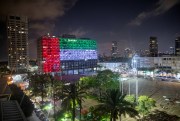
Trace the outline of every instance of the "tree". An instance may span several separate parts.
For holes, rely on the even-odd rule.
[[[125,100],[135,105],[136,101],[135,95],[126,95],[125,98]]]
[[[154,99],[150,98],[147,96],[143,96],[145,95],[141,96],[138,98],[138,106],[137,104],[136,108],[140,114],[142,114],[144,118],[144,115],[147,115],[150,111],[152,108],[153,107],[155,107],[155,103],[156,103]]]
[[[97,85],[96,76],[89,76],[87,77],[81,77],[78,83],[82,86],[86,87],[88,89],[95,87]]]
[[[25,116],[27,117],[31,116],[34,109],[34,106],[32,102],[26,94],[18,87],[14,84],[13,84],[9,85],[9,86],[12,92],[11,98],[9,99],[13,100],[17,100],[17,101],[19,104]]]
[[[11,74],[11,71],[5,66],[0,66],[0,77],[3,77],[5,75]]]
[[[82,109],[81,103],[83,98],[85,98],[86,92],[85,93],[85,88],[82,87],[77,84],[79,83],[73,83],[75,84],[64,85],[63,90],[62,98],[63,96],[62,105],[62,109],[66,111],[71,111],[72,117],[72,121],[75,121],[75,111],[78,106],[80,109],[80,113],[81,111],[81,107]],[[81,114],[80,116],[80,121],[81,119]]]
[[[97,111],[103,111],[106,115],[110,114],[110,121],[116,121],[119,115],[121,121],[121,116],[122,114],[126,115],[127,114],[131,116],[132,117],[138,116],[138,112],[134,109],[132,104],[129,102],[125,100],[125,96],[127,95],[122,95],[122,93],[118,90],[120,89],[108,89],[103,95],[102,100],[100,102],[95,108]]]
[[[84,114],[84,120],[82,121],[109,121],[110,114],[109,116],[109,114],[105,114],[103,110],[98,110],[94,108],[96,107],[90,107],[89,110],[85,116]]]
[[[99,96],[101,100],[101,93],[108,89],[118,89],[119,87],[119,75],[115,73],[114,73],[110,70],[102,70],[104,71],[99,71],[96,77],[96,86],[99,90]]]
[[[52,86],[50,86],[51,82],[50,79],[50,75],[46,74],[40,74],[42,75],[34,74],[36,75],[32,75],[30,81],[30,86],[32,90],[32,91],[35,96],[40,95],[42,99],[42,103],[45,96],[46,98],[47,94],[49,94],[49,90],[48,92],[49,88],[47,88]]]
[[[81,87],[85,88],[87,92],[87,96],[91,97],[92,98],[98,99],[97,91],[98,91],[97,85],[99,85],[97,81],[96,80],[96,76],[90,76],[86,77],[81,77],[78,83],[80,87]]]

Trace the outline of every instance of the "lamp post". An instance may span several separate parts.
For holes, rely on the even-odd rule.
[[[129,89],[128,87],[129,91],[129,96],[130,94],[130,79],[129,82]]]
[[[136,76],[136,104],[138,101],[138,80]]]
[[[119,80],[119,89],[123,96],[123,81],[121,77]]]
[[[136,104],[138,101],[138,81],[137,77],[138,73],[137,66],[137,59],[134,57],[137,57],[137,55],[135,55],[132,60],[132,63],[133,69],[135,72],[136,79],[135,77],[136,81],[136,92],[135,90],[136,96]]]

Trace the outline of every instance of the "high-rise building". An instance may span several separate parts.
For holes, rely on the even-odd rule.
[[[176,56],[180,56],[180,37],[177,37],[175,40],[175,54]]]
[[[124,57],[128,57],[126,58],[132,57],[132,50],[131,52],[130,48],[126,48],[124,51]]]
[[[174,47],[170,47],[169,49],[169,53],[170,55],[174,55],[174,51],[175,51]]]
[[[117,41],[112,41],[112,45],[111,54],[112,57],[117,57],[118,52],[117,45]]]
[[[3,47],[7,49],[7,53],[8,65],[9,66],[11,70],[15,71],[26,70],[29,64],[28,59],[29,58],[28,55],[28,18],[24,16],[16,16],[11,15],[3,17],[2,16],[0,24],[3,28],[2,31],[2,37],[4,38],[0,38],[7,44],[7,46]]]
[[[150,57],[157,57],[158,55],[158,46],[157,37],[150,37],[149,46]]]
[[[56,73],[60,72],[64,75],[79,74],[83,74],[87,72],[93,72],[94,70],[97,66],[97,45],[95,40],[90,39],[70,38],[65,38],[59,37],[61,38],[48,36],[42,36],[38,41],[38,48],[37,52],[38,54],[38,60],[39,72],[42,73],[49,73],[56,72]]]

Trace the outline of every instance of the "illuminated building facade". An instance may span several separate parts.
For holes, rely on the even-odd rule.
[[[170,55],[174,55],[175,54],[174,50],[175,52],[175,48],[174,47],[170,47],[169,49],[169,53]]]
[[[94,67],[95,69],[97,66],[97,44],[95,40],[87,39],[68,38],[60,38],[60,49],[61,51],[60,55],[61,65],[62,72],[64,75],[75,74],[83,74],[85,73],[94,71]]]
[[[180,37],[177,37],[175,41],[175,54],[176,56],[180,56]]]
[[[28,18],[24,16],[16,16],[11,15],[7,16],[1,17],[0,22],[2,27],[6,29],[3,30],[3,34],[2,39],[7,42],[4,46],[6,47],[2,48],[8,50],[4,52],[7,53],[5,54],[9,56],[7,58],[8,60],[8,66],[9,66],[11,70],[16,71],[22,70],[26,70],[29,64],[28,58],[29,60],[28,53]],[[9,46],[6,46],[7,45]]]
[[[150,37],[149,46],[150,57],[157,57],[158,55],[158,46],[157,37]]]
[[[179,70],[180,68],[180,57],[174,56],[157,57],[143,57],[135,56],[133,57],[132,66],[134,63],[134,67],[135,65],[137,69],[144,68],[154,68],[159,69],[157,68],[166,69]]]
[[[39,67],[42,73],[43,72],[47,73],[52,72],[59,72],[60,70],[60,56],[59,51],[60,53],[59,44],[59,39],[54,37],[43,36],[40,40],[39,42],[38,40],[38,63],[39,61],[38,65],[42,65],[40,66]]]
[[[87,72],[92,72],[97,66],[97,45],[95,40],[86,39],[72,38],[59,38],[47,36],[43,36],[38,42],[38,60],[39,70],[41,73],[60,72],[64,75],[77,74],[83,74]]]

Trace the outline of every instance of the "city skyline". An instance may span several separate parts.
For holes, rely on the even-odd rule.
[[[30,58],[35,58],[37,54],[36,53],[36,42],[38,38],[45,34],[49,33],[53,35],[58,36],[64,34],[73,34],[79,37],[86,37],[97,40],[99,54],[105,53],[110,55],[111,51],[111,45],[112,41],[118,41],[118,49],[121,51],[126,48],[130,48],[134,50],[141,49],[149,49],[149,36],[156,36],[157,38],[159,51],[167,51],[170,46],[174,46],[176,37],[180,35],[180,19],[179,15],[180,11],[180,5],[178,0],[152,0],[148,1],[136,0],[137,1],[129,0],[125,1],[121,0],[105,0],[101,1],[93,0],[52,0],[54,1],[46,0],[41,0],[34,2],[30,0],[28,1],[19,0],[17,3],[15,0],[9,0],[5,1],[0,1],[0,14],[3,15],[11,14],[28,16],[29,20],[29,37],[30,53]]]

